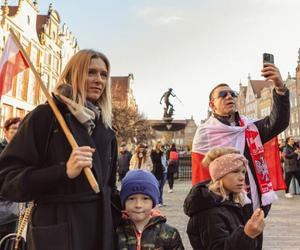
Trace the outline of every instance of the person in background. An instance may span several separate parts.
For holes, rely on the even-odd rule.
[[[252,215],[249,220],[245,221],[242,215],[242,207],[251,202],[244,191],[245,185],[245,175],[248,167],[248,161],[237,149],[228,147],[214,148],[208,152],[203,160],[203,165],[208,166],[212,181],[208,184],[201,182],[195,185],[191,190],[184,202],[184,211],[190,218],[187,228],[188,236],[192,247],[196,250],[258,250],[260,249],[258,236],[262,234],[265,226],[264,217],[264,213],[261,208],[257,208]]]
[[[161,147],[161,151],[163,152],[161,157],[161,161],[163,166],[163,174],[161,182],[159,186],[160,190],[159,205],[157,206],[163,206],[167,205],[163,202],[163,194],[164,186],[166,182],[167,178],[168,164],[167,156],[165,147],[163,144]]]
[[[157,179],[159,183],[160,196],[159,201],[159,205],[157,206],[164,206],[163,199],[163,188],[166,180],[165,177],[165,173],[164,175],[165,168],[162,161],[163,159],[166,160],[166,157],[164,157],[164,154],[161,142],[159,141],[158,141],[155,146],[151,153],[151,159],[153,163],[153,173],[154,175]]]
[[[299,160],[300,156],[300,150],[298,149],[293,137],[287,137],[286,140],[286,146],[284,149],[284,164],[285,178],[286,186],[285,197],[288,198],[293,198],[293,196],[289,191],[290,184],[293,177],[297,179],[298,183],[300,184],[300,164]]]
[[[120,181],[124,178],[126,174],[129,170],[130,161],[132,156],[130,152],[128,151],[126,147],[126,143],[122,142],[119,149],[119,153],[117,163],[118,173],[119,177],[119,181]]]
[[[169,193],[173,193],[174,179],[174,173],[178,172],[179,159],[179,155],[177,151],[175,143],[172,143],[169,154],[168,168],[168,172],[167,176],[169,187]]]
[[[139,143],[136,148],[135,152],[132,157],[130,161],[130,164],[129,169],[131,170],[138,169],[142,169],[150,171],[152,171],[153,167],[153,165],[150,157],[148,153],[147,152],[145,145],[143,143]]]
[[[120,194],[121,198],[121,202],[124,210],[121,222],[117,229],[119,249],[141,249],[154,250],[158,249],[171,250],[182,250],[184,249],[180,235],[178,230],[166,223],[166,219],[159,211],[154,209],[158,201],[160,194],[157,181],[153,174],[148,171],[142,170],[130,170],[122,181]]]
[[[19,127],[20,121],[21,123],[21,118],[19,117],[14,117],[6,120],[3,127],[4,137],[2,141],[0,143],[0,153],[2,152],[8,143],[9,143],[16,133]]]
[[[8,234],[15,232],[17,228],[19,209],[19,204],[14,202],[8,201],[0,197],[0,214],[1,212],[0,221],[0,239],[7,235]],[[21,117],[14,117],[6,120],[3,127],[4,137],[0,144],[0,154],[11,140],[17,132],[18,129],[21,121]]]

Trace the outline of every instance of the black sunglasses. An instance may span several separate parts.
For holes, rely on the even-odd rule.
[[[220,91],[218,94],[218,98],[225,98],[229,93],[233,98],[238,97],[238,93],[237,91],[229,90],[222,90],[224,91]]]

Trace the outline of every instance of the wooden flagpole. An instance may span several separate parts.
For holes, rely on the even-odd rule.
[[[43,92],[46,97],[48,102],[54,113],[64,133],[72,148],[73,149],[78,148],[78,145],[70,131],[64,119],[52,98],[49,93],[42,80],[40,76],[36,70],[29,57],[23,47],[20,43],[17,37],[12,29],[10,29],[10,33],[11,33],[13,39],[25,58],[29,65],[33,73]],[[89,183],[94,191],[97,193],[101,192],[100,191],[99,186],[90,168],[86,167],[83,170],[87,178]]]

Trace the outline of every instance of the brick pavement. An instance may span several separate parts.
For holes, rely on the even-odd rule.
[[[283,192],[278,192],[279,196],[279,200],[273,204],[271,211],[267,218],[264,234],[264,243],[263,250],[300,250],[300,196],[295,196],[291,199],[284,198]],[[192,249],[189,242],[186,232],[186,228],[188,217],[183,212],[183,202],[186,195],[190,189],[191,185],[189,181],[182,181],[176,180],[174,187],[174,193],[168,193],[168,185],[166,184],[164,191],[164,200],[167,206],[159,209],[167,216],[169,224],[177,228],[179,231],[183,240],[184,245],[186,249]]]

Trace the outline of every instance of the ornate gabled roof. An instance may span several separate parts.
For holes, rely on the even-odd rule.
[[[263,88],[272,86],[272,82],[271,81],[259,80],[250,80],[251,88],[252,86],[253,91],[257,98],[260,98],[261,96],[261,92]]]
[[[18,6],[7,6],[8,8],[9,9],[8,16],[15,16],[16,15],[19,8]],[[6,7],[6,6],[1,6],[1,10],[4,11]]]
[[[36,28],[38,37],[40,37],[40,35],[43,31],[45,23],[46,24],[47,24],[49,17],[48,15],[37,15]]]

